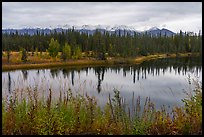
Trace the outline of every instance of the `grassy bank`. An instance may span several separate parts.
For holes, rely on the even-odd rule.
[[[2,71],[7,71],[21,69],[28,69],[47,68],[69,66],[73,67],[78,66],[87,66],[104,65],[108,65],[127,64],[138,64],[143,62],[144,61],[154,59],[172,57],[179,57],[196,56],[200,54],[182,53],[175,55],[177,54],[158,54],[154,55],[142,56],[135,58],[123,58],[119,57],[115,58],[114,57],[110,58],[107,58],[107,60],[98,60],[91,58],[86,58],[79,60],[71,60],[64,62],[60,61],[58,58],[54,59],[52,59],[46,55],[42,55],[41,57],[33,57],[29,56],[28,59],[27,63],[24,63],[20,62],[18,55],[19,54],[15,52],[12,59],[11,59],[10,63],[6,63],[6,57],[2,57]]]
[[[32,69],[51,68],[57,67],[70,66],[76,66],[91,65],[101,65],[105,64],[105,61],[99,61],[83,60],[75,60],[77,61],[63,62],[57,62],[59,61],[54,62],[38,63],[36,64],[32,63],[20,64],[2,65],[2,71],[18,70],[19,69]]]
[[[32,89],[29,88],[25,91],[20,91],[24,94],[28,94],[28,98],[19,98],[20,93],[15,92],[9,100],[2,98],[2,131],[4,135],[62,135],[67,134],[94,135],[94,134],[101,135],[122,134],[145,135],[173,135],[202,134],[202,85],[195,81],[196,88],[192,91],[188,91],[188,98],[183,99],[184,107],[177,107],[173,108],[171,113],[168,113],[164,108],[160,110],[156,110],[154,104],[147,98],[144,106],[142,108],[140,101],[140,97],[132,99],[133,105],[132,104],[133,116],[130,116],[130,109],[122,99],[118,90],[114,90],[114,96],[109,96],[109,100],[103,110],[101,109],[94,97],[78,95],[74,96],[71,90],[66,91],[64,95],[61,93],[59,99],[53,100],[52,97],[52,93],[51,89],[48,98],[43,97],[39,97],[39,93],[43,91],[37,91],[36,88]]]

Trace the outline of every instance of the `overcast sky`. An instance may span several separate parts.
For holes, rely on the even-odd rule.
[[[179,32],[179,30],[186,31],[192,31],[197,33],[200,30],[202,30],[202,2],[137,2],[100,2],[58,2],[60,3],[48,2],[2,2],[2,28],[12,28],[35,27],[45,27],[61,25],[69,24],[70,25],[122,25],[133,26],[137,30],[145,30],[155,26],[159,28],[166,28],[171,30],[175,32]]]

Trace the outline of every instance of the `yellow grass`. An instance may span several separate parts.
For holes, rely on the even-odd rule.
[[[7,63],[7,59],[5,55],[2,58],[2,71],[6,71],[20,69],[27,69],[46,68],[56,67],[65,66],[71,67],[78,66],[82,66],[98,65],[105,65],[124,64],[139,64],[143,62],[143,61],[161,58],[172,57],[180,56],[179,57],[191,56],[192,54],[193,53],[179,53],[178,55],[174,54],[164,54],[158,54],[145,56],[141,56],[136,58],[117,58],[111,57],[113,58],[107,58],[107,60],[98,60],[91,58],[86,58],[79,60],[71,60],[64,62],[57,58],[54,59],[45,54],[48,54],[44,52],[43,52],[41,56],[39,52],[38,55],[31,56],[31,51],[28,56],[28,60],[26,63],[22,63],[20,54],[18,53],[20,52],[11,52],[10,63]],[[193,54],[194,55],[200,55],[198,54]]]

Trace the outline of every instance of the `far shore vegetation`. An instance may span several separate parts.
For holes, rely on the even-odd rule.
[[[92,34],[81,33],[76,31],[73,29],[69,29],[61,32],[53,31],[48,34],[44,32],[38,31],[32,35],[26,34],[19,34],[18,31],[10,33],[2,33],[2,70],[7,71],[17,69],[47,68],[52,67],[86,65],[94,65],[125,64],[131,64],[140,63],[146,60],[158,58],[169,57],[189,56],[194,55],[198,55],[202,56],[202,36],[200,32],[198,34],[194,34],[180,31],[180,33],[169,36],[161,34],[161,33],[156,36],[153,36],[147,33],[141,34],[134,33],[134,35],[127,33],[121,34],[123,33],[116,34],[118,33],[111,34],[107,33],[103,33],[98,30]]]
[[[63,53],[58,53],[57,57],[53,58],[49,56],[47,52],[42,52],[40,56],[40,52],[36,53],[33,56],[31,52],[27,52],[26,55],[26,62],[22,60],[22,52],[10,52],[9,63],[7,57],[6,52],[2,52],[2,71],[7,71],[21,69],[39,69],[44,68],[61,67],[65,66],[68,67],[87,66],[106,65],[113,65],[132,64],[138,64],[148,60],[161,58],[180,57],[198,56],[201,54],[197,53],[188,53],[168,54],[158,54],[143,56],[139,56],[135,58],[112,57],[108,57],[107,56],[105,60],[99,60],[95,58],[91,57],[84,56],[85,53],[82,53],[82,57],[79,59],[71,59],[64,61],[60,59],[60,55]]]

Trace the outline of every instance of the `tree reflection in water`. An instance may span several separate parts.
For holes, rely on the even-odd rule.
[[[74,87],[74,70],[72,70],[71,73],[71,78],[72,84]]]
[[[108,67],[104,66],[95,67],[91,68],[91,67],[70,68],[55,69],[51,69],[50,72],[53,78],[58,76],[59,72],[62,71],[63,76],[68,78],[71,74],[71,82],[73,87],[74,85],[75,73],[78,75],[80,71],[85,72],[85,73],[87,77],[89,76],[89,72],[92,68],[95,73],[96,78],[97,76],[97,90],[99,94],[101,91],[101,87],[103,79],[104,81],[105,73],[108,72],[114,72],[119,75],[123,74],[123,77],[127,77],[127,74],[131,74],[133,83],[136,83],[136,78],[138,82],[141,79],[147,79],[147,76],[150,75],[158,77],[160,75],[164,75],[167,71],[171,73],[174,73],[171,71],[174,71],[176,75],[187,75],[187,72],[194,72],[196,76],[197,75],[198,75],[202,68],[202,61],[201,63],[202,58],[196,57],[198,58],[187,57],[189,58],[172,58],[160,59],[142,62],[144,63],[137,65],[132,65],[112,66]]]
[[[52,78],[58,77],[58,75],[60,71],[60,69],[50,69],[50,72],[52,76]]]
[[[8,89],[10,95],[11,93],[11,79],[10,72],[8,72]]]
[[[96,67],[95,70],[95,74],[97,75],[98,79],[97,90],[99,94],[101,91],[101,83],[104,79],[105,67],[104,66],[102,67]]]
[[[23,78],[26,82],[28,75],[28,70],[22,70]]]

